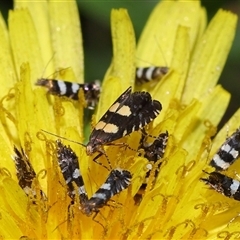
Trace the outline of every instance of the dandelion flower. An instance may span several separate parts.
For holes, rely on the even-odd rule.
[[[117,146],[106,147],[106,152],[111,162],[112,167],[119,167],[129,170],[133,175],[131,186],[113,198],[111,205],[103,207],[95,218],[86,216],[74,205],[72,215],[69,216],[70,199],[67,195],[66,185],[54,157],[53,150],[54,137],[39,131],[42,129],[82,143],[83,139],[83,101],[75,102],[46,94],[46,90],[34,85],[49,61],[45,74],[53,73],[56,69],[63,80],[83,82],[83,53],[79,19],[75,1],[57,2],[53,1],[29,2],[15,1],[15,9],[9,13],[8,30],[1,16],[0,22],[2,70],[0,74],[2,82],[0,126],[1,130],[0,145],[2,156],[0,166],[1,209],[0,234],[1,238],[29,238],[56,239],[65,238],[88,239],[95,238],[118,239],[195,239],[199,238],[214,239],[220,237],[229,239],[239,235],[236,220],[240,209],[237,202],[209,189],[199,180],[203,174],[201,170],[211,168],[207,165],[213,155],[226,138],[227,131],[232,132],[239,126],[240,111],[236,112],[212,142],[211,138],[215,135],[217,127],[229,103],[230,94],[217,83],[233,41],[237,18],[234,14],[220,9],[207,27],[206,14],[199,1],[180,1],[161,1],[152,12],[136,48],[134,32],[128,13],[125,9],[113,10],[111,14],[111,24],[113,44],[113,60],[104,78],[99,104],[92,122],[93,126],[122,92],[134,84],[135,68],[143,66],[142,59],[157,66],[168,65],[170,72],[159,81],[138,86],[139,90],[146,90],[156,99],[162,103],[163,108],[159,116],[148,127],[147,131],[156,137],[161,132],[169,131],[169,138],[166,150],[157,179],[150,172],[149,183],[141,201],[136,205],[134,197],[144,180],[148,160],[132,149],[138,149],[141,136],[137,131],[117,141],[131,146],[127,149]],[[35,202],[31,201],[18,184],[14,163],[11,159],[13,152],[13,146],[23,147],[36,174],[35,188],[43,191],[47,197],[44,201],[38,195]],[[88,195],[94,194],[108,176],[107,170],[92,161],[93,156],[87,156],[84,147],[70,143],[79,158],[80,166]],[[100,161],[107,165],[106,159],[102,156]]]

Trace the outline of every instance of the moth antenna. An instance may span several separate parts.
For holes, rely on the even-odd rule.
[[[135,83],[138,85],[142,85],[140,84],[147,83],[152,82],[152,81],[156,83],[156,81],[154,81],[152,80],[157,80],[159,81],[168,73],[169,69],[168,65],[166,65],[166,60],[162,50],[161,48],[157,43],[157,47],[158,45],[160,49],[160,51],[162,54],[165,64],[161,65],[163,64],[157,65],[150,63],[150,66],[140,67],[137,66],[136,68],[135,77]],[[154,36],[155,38],[156,41],[156,36]],[[146,62],[145,60],[144,62]],[[163,66],[164,65],[166,66]]]
[[[56,53],[54,52],[52,56],[48,62],[47,63],[44,69],[43,70],[41,78],[43,78],[44,73],[49,65],[50,63],[53,59]]]
[[[99,210],[98,212],[95,212],[93,217],[92,218],[93,222],[94,221],[103,227],[104,231],[105,229],[104,225],[95,219],[97,216],[98,215],[100,215],[103,219],[104,220],[106,221],[106,219]]]
[[[141,129],[142,135],[144,135],[146,137],[150,137],[154,139],[158,139],[159,137],[160,136],[155,136],[148,133],[147,133],[145,129],[143,129],[145,128]],[[168,131],[166,130],[165,134],[166,132],[166,135],[168,135]]]
[[[40,129],[41,131],[48,134],[56,137],[61,139],[66,140],[73,143],[86,147],[87,146],[77,141],[69,139],[65,137],[63,137],[61,136],[50,132],[42,129]]]
[[[65,67],[67,68],[62,68],[52,73],[48,76],[45,78],[47,79],[51,78],[49,77],[52,76],[57,73],[59,73],[64,70],[70,69],[72,67]]]
[[[169,66],[169,64],[168,64],[164,54],[164,52],[159,43],[157,39],[156,35],[154,35],[154,38],[157,44],[157,46],[158,46],[163,58],[165,65],[165,66]],[[136,56],[136,59],[140,60],[145,63],[147,63],[151,65],[155,65],[154,64],[150,62],[140,58]]]
[[[97,156],[93,158],[93,161],[100,165],[109,171],[113,170],[112,169],[112,167],[109,159],[107,155],[104,151],[100,151],[98,155]],[[80,145],[84,147],[85,147],[87,146],[77,141],[69,139],[65,137],[63,137],[59,135],[49,132],[45,130],[41,129],[41,131],[48,134],[64,140]],[[106,167],[105,165],[98,161],[96,160],[102,155],[104,155],[106,158],[110,168]]]
[[[164,52],[160,45],[156,36],[155,34],[154,37],[154,38],[156,42],[157,46],[158,46],[161,53],[166,66],[170,66],[169,65],[165,57]]]
[[[137,59],[141,61],[150,65],[154,65],[152,63],[143,59],[141,59],[141,58],[136,56],[136,60]]]
[[[58,229],[62,224],[66,223],[69,219],[67,219],[57,225],[52,231],[52,233]]]
[[[88,180],[88,182],[91,182],[92,179],[91,178],[89,175],[89,173],[87,174]],[[95,194],[94,193],[92,188],[92,184],[90,184],[91,190],[91,195]],[[98,184],[93,180],[96,185]]]
[[[41,77],[42,79],[43,77],[45,72],[50,63],[53,59],[56,54],[56,52],[55,52],[47,63],[43,70]],[[71,67],[65,67],[67,68],[63,68],[52,73],[47,76],[46,79],[50,78],[50,76],[52,76],[57,73],[62,72],[60,71],[68,69]]]

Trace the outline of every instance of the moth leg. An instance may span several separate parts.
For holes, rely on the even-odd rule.
[[[95,157],[93,159],[94,162],[100,165],[109,171],[111,171],[109,170],[111,169],[112,169],[110,161],[108,157],[104,151],[102,152],[103,151],[99,151],[99,154]],[[103,154],[106,158],[108,162],[109,166],[110,166],[110,169],[108,167],[105,166],[105,165],[98,161],[98,157],[99,159]]]

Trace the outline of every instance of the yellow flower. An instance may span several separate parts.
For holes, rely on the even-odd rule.
[[[82,214],[77,207],[71,207],[74,213],[68,217],[68,208],[70,201],[63,178],[53,155],[52,142],[46,138],[57,139],[41,132],[41,129],[83,143],[83,106],[81,102],[75,103],[46,95],[46,90],[33,85],[40,76],[49,61],[45,74],[53,73],[56,69],[70,67],[59,72],[61,79],[83,82],[83,54],[79,20],[75,1],[57,2],[52,0],[36,2],[15,1],[15,10],[9,13],[9,31],[0,17],[1,65],[1,111],[0,116],[1,124],[0,149],[2,156],[0,164],[0,216],[0,237],[16,239],[25,236],[29,238],[48,239],[70,238],[81,239],[101,238],[118,239],[154,238],[159,239],[213,239],[219,237],[229,239],[237,235],[238,226],[235,220],[239,212],[239,203],[212,190],[199,181],[203,169],[207,169],[211,158],[226,137],[227,131],[232,132],[239,126],[240,111],[236,112],[211,143],[211,137],[216,133],[216,128],[228,105],[230,96],[217,82],[222,70],[234,37],[237,18],[234,14],[220,10],[206,27],[206,14],[199,1],[161,1],[151,14],[136,49],[133,28],[126,9],[113,10],[111,14],[111,22],[113,45],[113,60],[104,78],[100,100],[93,124],[101,117],[115,99],[134,82],[135,67],[143,65],[143,60],[161,66],[168,64],[170,71],[163,79],[155,84],[145,84],[139,88],[149,91],[153,98],[162,102],[163,110],[147,130],[153,136],[167,130],[170,135],[166,151],[156,183],[151,190],[150,183],[141,202],[137,206],[133,199],[144,179],[147,160],[131,150],[113,146],[105,148],[113,168],[119,167],[130,170],[133,174],[132,186],[114,198],[113,207],[106,206],[101,209],[99,214],[93,219]],[[47,195],[47,202],[41,200],[39,195],[34,205],[18,185],[14,163],[10,157],[13,153],[13,145],[24,148],[37,175],[36,188],[41,188]],[[79,157],[80,166],[89,197],[95,192],[107,177],[108,172],[86,155],[85,148],[72,143],[71,146]],[[141,133],[134,133],[118,141],[128,143],[131,148],[137,149]],[[151,173],[149,183],[155,177]],[[103,157],[99,160],[107,165]]]

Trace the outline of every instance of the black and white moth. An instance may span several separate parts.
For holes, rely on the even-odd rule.
[[[234,163],[237,158],[239,157],[240,149],[240,128],[238,128],[231,136],[226,139],[226,140],[222,145],[217,152],[213,157],[209,164],[213,167],[218,171],[220,171],[228,169],[230,165]]]
[[[160,133],[158,137],[155,138],[154,142],[150,144],[146,142],[146,139],[148,135],[145,131],[143,131],[138,150],[143,148],[144,152],[144,157],[148,159],[149,163],[147,164],[147,168],[148,170],[146,174],[144,183],[141,186],[138,192],[134,197],[135,203],[139,204],[142,198],[142,196],[147,186],[148,181],[150,173],[154,164],[159,160],[164,157],[164,155],[168,140],[168,130],[164,133]],[[157,177],[160,169],[161,163],[159,163],[155,170],[154,174],[155,180]],[[151,136],[149,137],[153,137],[155,136]]]
[[[149,144],[149,143],[146,142],[146,137],[149,135],[143,131],[142,137],[140,141],[139,148],[137,149],[143,149],[144,151],[144,157],[151,161],[155,162],[162,158],[163,158],[167,144],[168,140],[168,134],[167,130],[165,133],[160,133],[158,137],[155,137],[155,138],[154,142]],[[152,135],[151,137],[153,137]]]
[[[218,192],[226,196],[234,199],[240,201],[240,182],[236,180],[225,175],[215,171],[215,172],[208,173],[204,171],[205,173],[209,175],[209,177],[207,178],[201,178],[201,180],[214,189]]]
[[[165,75],[168,73],[169,69],[168,67],[152,66],[148,67],[140,67],[136,68],[136,73],[135,80],[136,84],[142,84],[148,82],[150,82],[157,79],[159,80]]]
[[[57,160],[63,176],[68,187],[68,194],[73,201],[76,195],[79,197],[80,203],[84,202],[87,198],[88,199],[80,169],[78,161],[78,158],[74,151],[68,146],[63,145],[61,141],[57,139],[56,144],[56,150]],[[74,182],[77,188],[77,193],[74,184]]]
[[[156,100],[152,100],[151,95],[147,92],[131,92],[132,88],[130,86],[125,92],[121,94],[117,100],[113,103],[107,111],[102,117],[96,125],[90,135],[88,144],[86,146],[86,151],[88,155],[90,155],[97,151],[104,153],[102,146],[112,142],[142,128],[155,119],[161,111],[162,107],[160,102]]]
[[[168,140],[168,133],[167,131],[164,133],[160,133],[158,137],[156,138],[152,144],[150,144],[146,143],[145,139],[146,137],[146,133],[142,135],[142,137],[140,141],[140,147],[138,148],[142,148],[144,151],[144,157],[148,159],[149,161],[148,167],[149,171],[146,174],[146,181],[147,183],[150,172],[152,169],[153,164],[157,162],[159,159],[163,158],[167,144]],[[161,163],[159,163],[154,174],[155,178],[157,178],[159,171],[159,170]],[[146,188],[146,183],[144,183],[141,187],[142,189],[142,187]]]
[[[31,197],[32,199],[36,199],[37,197],[37,189],[34,188],[33,183],[36,177],[36,174],[29,160],[28,156],[24,153],[23,149],[22,148],[20,152],[14,145],[14,152],[16,154],[12,156],[12,160],[13,159],[15,164],[18,181],[19,186],[22,188],[26,195]],[[42,200],[47,200],[47,198],[44,192],[40,189],[39,188],[39,193]]]
[[[112,170],[106,180],[102,185],[89,200],[87,200],[81,204],[81,210],[84,214],[88,216],[92,215],[92,213],[98,213],[100,208],[101,208],[106,205],[109,200],[115,195],[119,193],[125,189],[130,185],[132,177],[131,173],[129,171],[118,168]]]
[[[78,100],[78,94],[80,89],[82,89],[83,90],[85,99],[87,104],[87,108],[92,109],[94,109],[97,104],[99,100],[101,88],[100,83],[101,82],[97,80],[93,82],[87,83],[82,84],[59,80],[42,78],[37,80],[36,85],[45,87],[48,89],[48,93],[55,95],[68,97],[74,100]]]

